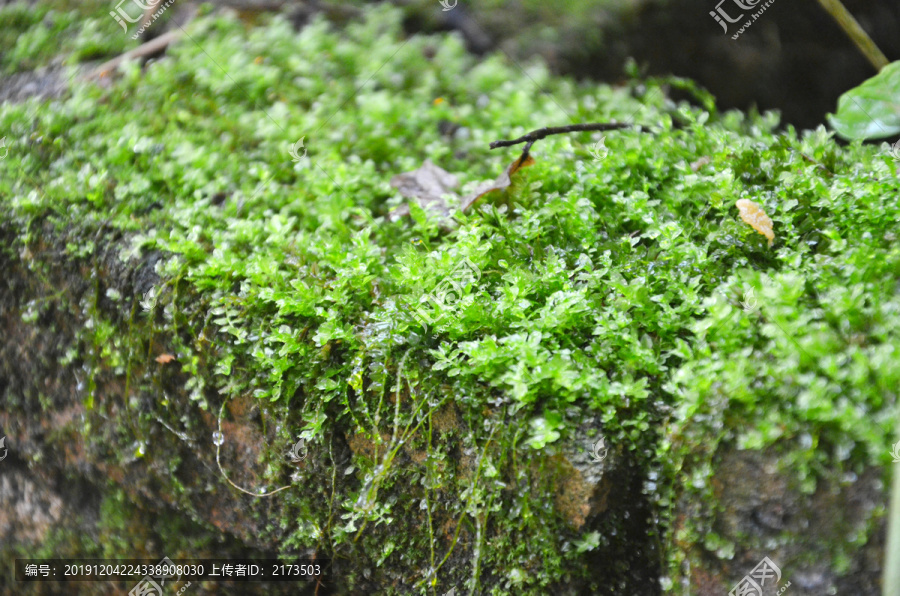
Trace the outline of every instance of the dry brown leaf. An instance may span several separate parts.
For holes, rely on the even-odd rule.
[[[710,157],[704,156],[690,164],[692,171],[696,172],[702,167],[710,163],[711,161]]]
[[[156,362],[162,364],[166,364],[175,360],[174,356],[170,354],[165,353],[160,355],[155,358]]]
[[[511,184],[511,177],[520,169],[533,165],[536,162],[530,154],[522,163],[518,157],[495,181],[487,181],[480,184],[473,193],[466,196],[462,201],[460,205],[460,210],[464,212],[468,210],[473,204],[486,194],[493,191],[507,189]]]
[[[458,205],[458,209],[464,212],[482,197],[493,191],[504,190],[511,185],[511,177],[520,169],[534,164],[535,160],[530,155],[521,163],[518,157],[496,180],[480,182],[475,191],[460,200],[453,190],[459,183],[456,177],[428,160],[419,168],[410,172],[395,175],[390,182],[404,197],[415,199],[425,212],[443,222],[443,227],[447,228],[454,208]],[[409,205],[405,203],[388,214],[388,221],[395,221],[410,214]]]
[[[389,183],[405,197],[416,200],[424,211],[441,219],[446,219],[450,217],[451,209],[447,202],[446,196],[458,197],[452,190],[457,187],[459,183],[456,177],[433,163],[426,159],[421,167],[413,171],[395,175]],[[389,220],[394,221],[403,216],[409,215],[409,205],[403,205],[389,213]]]
[[[767,237],[769,246],[772,246],[774,239],[773,222],[759,205],[752,201],[745,199],[736,200],[736,205],[740,212],[741,219],[759,233]]]

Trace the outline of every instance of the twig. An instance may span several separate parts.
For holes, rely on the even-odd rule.
[[[845,7],[840,0],[818,0],[821,6],[830,14],[858,48],[875,68],[878,72],[890,63],[871,38],[862,28],[854,17]]]
[[[537,141],[551,135],[573,132],[594,131],[602,131],[615,130],[635,127],[627,123],[587,123],[556,127],[547,127],[535,130],[521,137],[511,140],[503,140],[495,141],[490,143],[490,149],[512,146],[522,143],[527,143],[524,148],[521,156],[517,162],[514,169],[518,169],[528,157],[532,145]],[[642,130],[640,126],[637,126],[638,131]]]
[[[98,67],[83,77],[85,81],[104,76],[114,69],[122,62],[127,59],[146,56],[156,53],[164,49],[184,33],[180,30],[173,30],[151,40],[102,64]]]
[[[567,126],[542,128],[531,132],[517,139],[495,141],[490,143],[490,149],[505,147],[527,142],[528,144],[524,150],[525,154],[534,142],[551,135],[573,132],[592,131],[602,131],[629,128],[634,127],[630,124],[624,123],[590,123],[588,124],[576,124]]]

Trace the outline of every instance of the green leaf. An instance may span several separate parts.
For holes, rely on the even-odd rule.
[[[878,138],[883,138],[900,133],[900,60],[887,66],[876,75],[857,87],[845,93],[839,98],[837,114],[828,114],[829,123],[842,138],[850,140]]]
[[[556,412],[545,412],[544,418],[536,418],[531,421],[532,434],[529,440],[531,447],[535,449],[541,449],[548,444],[553,442],[560,438],[560,433],[555,430],[562,425],[562,416]]]
[[[579,553],[595,550],[600,544],[600,540],[601,536],[599,532],[594,531],[583,535],[582,538],[575,542],[576,550]]]

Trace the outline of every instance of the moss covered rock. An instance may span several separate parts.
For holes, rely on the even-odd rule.
[[[35,514],[30,524],[4,511],[3,565],[16,556],[197,557],[294,555],[332,559],[335,580],[318,593],[638,594],[729,589],[765,555],[778,563],[794,594],[822,594],[821,586],[853,586],[874,595],[880,570],[876,561],[898,379],[900,251],[896,249],[897,165],[882,147],[836,144],[827,131],[777,130],[777,116],[718,112],[711,98],[685,80],[634,79],[617,89],[551,77],[540,63],[513,65],[497,54],[475,60],[457,36],[403,37],[397,11],[379,6],[339,30],[319,16],[298,32],[278,16],[255,28],[229,16],[200,17],[158,60],[125,63],[102,85],[73,79],[63,99],[5,103],[0,116],[9,152],[0,162],[0,220],[6,288],[0,293],[2,425],[12,456],[0,463],[3,496]],[[645,128],[547,137],[530,149],[536,162],[464,213],[450,200],[456,223],[449,229],[413,201],[406,218],[389,215],[407,202],[389,182],[429,160],[458,178],[463,194],[498,176],[519,153],[487,145],[547,125],[615,120]],[[757,202],[774,222],[774,245],[741,220],[735,201]],[[740,484],[735,461],[790,479]],[[245,593],[293,593],[297,586],[244,584]],[[815,534],[796,520],[838,510]],[[676,103],[667,96],[672,86],[687,90],[697,101]],[[115,31],[118,25],[98,18],[83,27]],[[42,593],[44,584],[10,584],[14,589]]]

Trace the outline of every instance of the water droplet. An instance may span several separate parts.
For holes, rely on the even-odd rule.
[[[813,444],[813,440],[811,436],[807,433],[803,433],[800,437],[800,445],[805,449],[810,449]]]
[[[217,431],[213,433],[213,443],[218,446],[222,445],[224,442],[224,438],[223,434]]]

